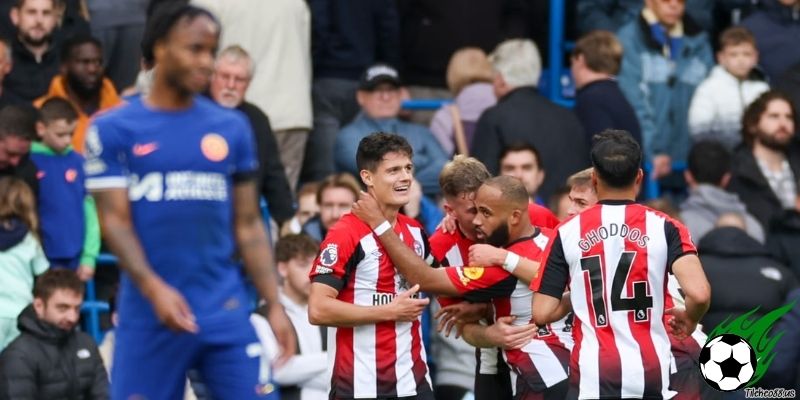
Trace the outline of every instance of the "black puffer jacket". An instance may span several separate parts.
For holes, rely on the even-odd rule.
[[[701,239],[698,246],[698,253],[712,290],[711,306],[702,320],[703,330],[707,333],[730,316],[737,317],[759,306],[756,318],[785,304],[788,293],[797,286],[797,281],[792,273],[784,265],[772,258],[767,249],[740,229],[732,227],[723,227],[712,230]]]
[[[66,331],[38,319],[31,304],[18,316],[18,326],[21,333],[0,355],[0,400],[13,399],[40,400],[93,400],[109,398],[109,387],[108,378],[97,348],[92,338],[84,333],[75,330]]]

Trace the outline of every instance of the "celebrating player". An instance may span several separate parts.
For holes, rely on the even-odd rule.
[[[329,330],[329,343],[333,344],[328,354],[334,355],[330,399],[404,398],[433,399],[432,391],[421,334],[420,316],[428,303],[428,299],[417,299],[418,284],[409,289],[407,282],[396,272],[395,267],[374,235],[371,228],[352,214],[345,214],[329,231],[321,245],[321,251],[310,274],[312,283],[309,301],[309,318],[312,324],[337,327]],[[361,178],[387,221],[377,228],[378,232],[391,230],[401,237],[400,244],[421,259],[431,259],[429,244],[419,223],[399,213],[400,208],[409,202],[409,191],[413,178],[412,149],[404,138],[395,134],[375,133],[360,141],[356,155]]]
[[[502,176],[489,179],[482,184],[475,197],[477,213],[474,219],[476,238],[494,246],[507,246],[510,256],[504,268],[458,267],[431,269],[417,256],[404,247],[398,235],[377,229],[376,233],[397,267],[409,282],[419,284],[422,290],[443,295],[462,297],[471,301],[492,301],[496,318],[511,322],[518,326],[528,326],[531,330],[519,332],[509,343],[498,343],[496,332],[497,324],[487,327],[477,324],[465,325],[464,338],[480,347],[496,347],[503,344],[505,356],[515,373],[515,399],[542,398],[563,399],[567,391],[567,364],[572,335],[565,320],[545,326],[537,332],[535,326],[529,324],[531,317],[530,303],[532,295],[526,283],[520,282],[509,271],[518,267],[520,255],[532,260],[537,260],[549,239],[547,235],[531,224],[528,214],[528,196],[523,184],[517,178]],[[382,227],[384,219],[373,197],[363,195],[353,208],[353,213],[373,227]]]
[[[152,17],[143,41],[143,50],[154,58],[159,67],[150,93],[98,118],[87,134],[87,186],[95,195],[107,242],[123,269],[112,383],[112,398],[182,399],[187,369],[198,369],[215,399],[260,399],[269,391],[268,372],[261,361],[262,350],[249,319],[249,300],[238,264],[232,261],[237,250],[260,295],[269,302],[268,318],[279,341],[283,358],[293,355],[296,341],[285,313],[278,300],[270,250],[258,207],[255,181],[257,167],[250,129],[242,115],[220,108],[197,94],[208,85],[220,32],[219,23],[205,10],[185,5],[165,6]]]
[[[574,346],[570,363],[570,380],[580,399],[607,398],[670,398],[674,393],[669,390],[670,344],[663,316],[669,294],[665,291],[669,270],[673,272],[685,293],[685,308],[672,308],[666,312],[673,316],[670,325],[679,340],[692,332],[709,306],[710,288],[686,228],[678,222],[661,213],[633,202],[643,175],[640,167],[642,154],[638,144],[627,132],[608,130],[595,136],[591,155],[594,171],[592,179],[600,202],[560,225],[543,258],[540,277],[532,286],[537,292],[534,296],[533,315],[537,324],[544,324],[557,319],[561,296],[568,287],[575,316]]]

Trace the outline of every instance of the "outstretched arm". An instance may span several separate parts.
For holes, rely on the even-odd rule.
[[[469,262],[471,266],[498,267],[502,267],[508,271],[517,278],[529,285],[538,275],[540,263],[521,256],[517,255],[518,259],[514,266],[507,265],[507,261],[509,256],[510,251],[505,249],[499,248],[486,244],[476,244],[469,247]]]

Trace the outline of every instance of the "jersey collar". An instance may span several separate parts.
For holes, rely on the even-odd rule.
[[[623,205],[636,204],[635,200],[625,199],[606,199],[598,202],[599,204],[608,205]]]

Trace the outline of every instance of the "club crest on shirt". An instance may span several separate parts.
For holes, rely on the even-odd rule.
[[[322,251],[320,255],[320,262],[323,266],[327,267],[331,267],[337,262],[338,258],[338,245],[331,243],[326,246]]]
[[[227,157],[229,150],[227,141],[220,135],[216,133],[208,133],[201,139],[201,150],[204,156],[209,160],[215,162],[222,161]]]
[[[422,243],[419,243],[421,242],[415,240],[413,245],[415,253],[420,257],[423,257],[424,255],[424,251]]]
[[[74,183],[76,179],[78,174],[76,170],[72,168],[69,168],[65,173],[65,180],[69,183]]]

